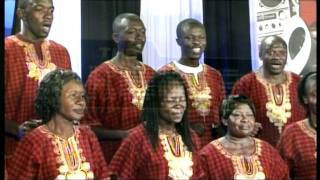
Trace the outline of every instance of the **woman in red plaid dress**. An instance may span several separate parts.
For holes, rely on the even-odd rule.
[[[71,179],[107,179],[107,166],[97,139],[94,133],[89,127],[74,125],[74,123],[78,121],[83,117],[86,106],[86,99],[85,91],[79,76],[71,71],[55,70],[45,76],[40,84],[35,101],[35,109],[37,113],[42,119],[44,124],[31,131],[19,142],[16,150],[12,158],[8,164],[8,179],[11,180],[36,180]]]
[[[317,122],[317,87],[316,72],[310,72],[303,77],[298,87],[298,91],[300,102],[307,107],[308,111],[308,118],[298,122],[294,123],[286,128],[280,139],[277,147],[278,147],[280,154],[287,163],[289,167],[290,175],[291,179],[301,179],[316,180],[316,158],[317,160],[316,152],[317,136],[316,132]]]
[[[200,152],[201,164],[209,179],[214,180],[232,180],[230,179],[240,180],[253,179],[262,180],[266,179],[271,180],[284,180],[289,178],[287,165],[281,158],[276,149],[266,142],[250,136],[254,128],[255,120],[255,109],[253,104],[246,96],[229,96],[228,99],[224,100],[221,106],[220,113],[222,119],[222,123],[228,127],[227,132],[225,136],[213,141],[204,147]]]
[[[181,77],[176,72],[169,72],[165,73],[159,73],[154,76],[148,86],[143,107],[141,119],[143,123],[132,130],[127,138],[123,142],[113,158],[109,166],[110,174],[123,180],[144,179],[198,179],[203,178],[204,174],[199,165],[198,158],[196,153],[200,146],[200,142],[195,133],[190,132],[186,115],[187,101],[186,90]]]

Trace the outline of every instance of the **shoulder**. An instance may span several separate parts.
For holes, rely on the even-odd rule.
[[[201,149],[199,154],[203,156],[211,156],[216,154],[212,152],[216,151],[215,150],[215,148],[214,144],[215,144],[217,140],[215,140],[211,142],[206,145]]]
[[[142,64],[145,68],[147,72],[151,72],[154,73],[155,71],[153,68],[146,64],[142,63]]]
[[[75,126],[75,130],[76,129],[83,135],[91,136],[95,136],[95,134],[89,125],[77,125],[79,126]]]
[[[47,139],[49,138],[47,136],[43,129],[43,126],[40,126],[34,129],[30,132],[25,135],[26,136],[22,138],[19,143],[36,144],[34,145],[43,144],[40,142],[44,142]]]
[[[219,76],[222,76],[220,71],[206,64],[202,64],[205,69],[209,72]]]
[[[286,72],[291,78],[293,82],[298,82],[300,80],[300,76],[297,74],[293,72],[287,71]]]
[[[111,69],[109,66],[110,62],[106,61],[107,62],[104,62],[100,64],[91,71],[88,77],[88,80],[86,81],[89,81],[93,79],[101,79],[101,77],[108,75],[110,73]]]
[[[175,70],[175,67],[173,61],[171,62],[167,64],[166,64],[160,68],[159,67],[158,72],[163,72]]]
[[[147,134],[145,133],[147,133],[143,124],[141,124],[132,129],[127,138],[125,139],[129,139],[131,141],[139,142],[143,141],[147,138]]]
[[[273,155],[280,156],[278,152],[275,147],[272,146],[272,145],[265,141],[257,138],[255,138],[255,142],[260,144],[259,146],[261,147],[262,153],[262,154],[270,156]]]
[[[58,49],[67,50],[66,47],[59,43],[52,40],[48,40],[50,44],[50,46],[56,48],[54,49]]]

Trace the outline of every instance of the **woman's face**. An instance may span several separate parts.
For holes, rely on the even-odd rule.
[[[162,91],[163,97],[162,101],[160,104],[160,108],[159,112],[160,114],[160,118],[164,123],[168,124],[173,125],[177,123],[180,123],[183,117],[187,105],[184,88],[183,85],[177,83],[167,86],[169,87],[163,88],[163,93]]]
[[[67,120],[71,121],[75,120],[79,120],[84,116],[84,112],[86,107],[86,100],[85,95],[86,97],[85,91],[83,86],[80,82],[72,80],[63,86],[63,87],[60,98],[60,111],[59,109],[58,115],[59,115]]]
[[[229,117],[227,121],[228,131],[229,135],[240,138],[246,137],[250,135],[254,128],[255,120],[254,114],[249,105],[245,104],[238,104],[234,110],[232,112]]]

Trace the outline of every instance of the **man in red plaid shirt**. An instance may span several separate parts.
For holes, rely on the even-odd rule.
[[[6,126],[5,131],[12,137],[6,136],[5,140],[6,146],[6,156],[9,157],[13,152],[15,148],[16,140],[13,138],[17,138],[19,133],[18,128],[23,122],[36,118],[33,105],[33,101],[40,81],[45,74],[57,68],[71,69],[71,64],[69,55],[66,48],[59,44],[51,40],[46,40],[50,30],[53,20],[53,14],[54,8],[52,0],[20,0],[18,6],[17,15],[22,21],[21,30],[17,35],[10,36],[5,39],[5,121]]]
[[[122,139],[128,135],[128,130],[134,127],[140,123],[139,116],[144,98],[145,91],[149,80],[153,75],[155,71],[150,67],[140,62],[136,57],[142,52],[145,42],[145,27],[142,21],[137,15],[129,13],[125,13],[117,16],[113,23],[113,33],[112,37],[117,45],[118,51],[115,57],[102,63],[91,72],[86,83],[86,89],[89,97],[88,106],[88,110],[83,121],[92,126],[99,139],[105,141],[101,143],[107,163],[109,162],[120,145]]]

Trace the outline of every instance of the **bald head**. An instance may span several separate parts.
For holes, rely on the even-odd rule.
[[[28,6],[27,5],[34,3],[38,3],[42,1],[51,2],[49,3],[53,4],[52,0],[19,0],[18,3],[18,8],[20,9],[24,9]]]
[[[113,32],[116,33],[122,30],[127,26],[129,21],[140,21],[142,22],[139,16],[135,14],[131,13],[123,13],[119,15],[114,19],[112,29],[113,27]]]

